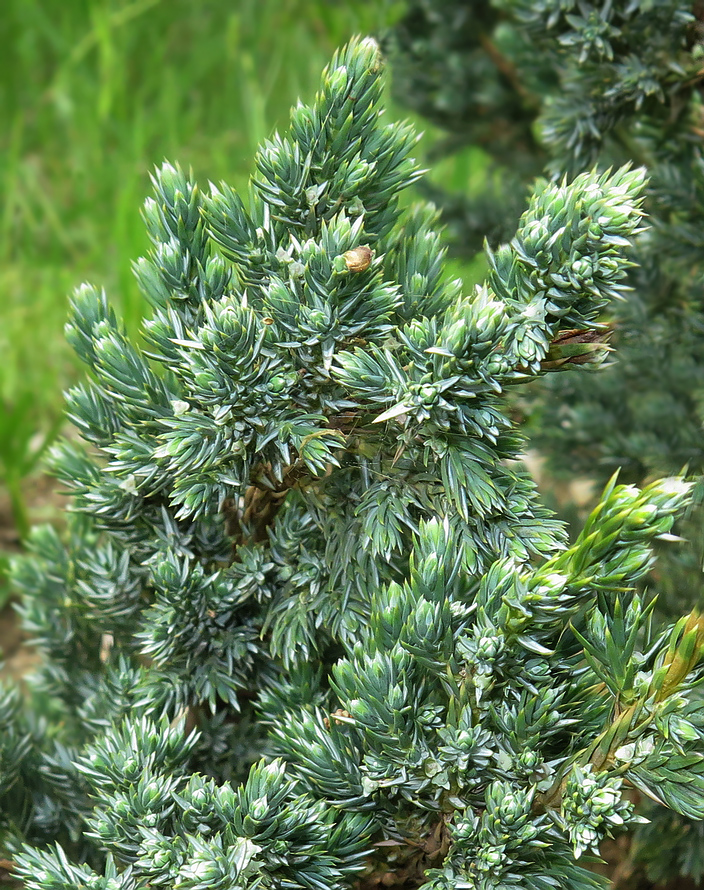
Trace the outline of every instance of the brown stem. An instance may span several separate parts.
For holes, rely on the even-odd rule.
[[[537,99],[530,92],[522,81],[519,73],[514,64],[503,55],[492,41],[486,34],[481,34],[480,41],[482,46],[493,63],[503,76],[507,79],[518,94],[530,108],[536,108],[538,105]]]
[[[256,543],[267,539],[267,529],[271,525],[287,494],[298,482],[303,474],[303,469],[297,466],[288,467],[281,482],[272,478],[269,466],[263,464],[254,468],[251,475],[251,483],[245,493],[242,506],[230,497],[222,505],[228,535],[235,540],[236,545],[244,544],[245,540]]]
[[[381,890],[387,886],[405,890],[412,890],[425,883],[425,871],[430,867],[436,866],[444,860],[450,848],[451,838],[448,825],[451,816],[446,813],[435,825],[429,835],[421,839],[415,840],[407,839],[399,844],[399,856],[391,863],[379,863],[355,885],[356,890]],[[383,841],[375,846],[381,847],[396,846],[392,843]]]

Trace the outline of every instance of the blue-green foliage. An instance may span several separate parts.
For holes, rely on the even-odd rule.
[[[700,10],[683,0],[592,2],[581,0],[493,0],[474,3],[413,0],[389,40],[394,66],[394,89],[398,98],[449,131],[450,138],[437,149],[448,153],[479,145],[486,169],[482,186],[468,195],[432,193],[443,205],[456,250],[472,256],[487,234],[492,243],[510,237],[514,227],[516,201],[524,200],[533,178],[546,172],[557,179],[628,162],[646,166],[649,176],[644,205],[649,215],[649,229],[636,239],[627,300],[610,306],[603,321],[613,326],[614,362],[605,373],[590,375],[555,375],[534,399],[531,432],[537,447],[563,472],[605,480],[616,470],[637,483],[652,475],[704,468],[701,398],[703,384],[702,200],[704,184],[701,150],[701,61],[704,44]],[[673,578],[672,588],[687,586],[690,600],[698,594],[698,566]]]
[[[627,298],[608,307],[602,320],[611,330],[612,360],[596,374],[556,374],[516,405],[528,418],[531,441],[558,478],[555,494],[562,501],[565,480],[580,476],[600,483],[618,469],[622,480],[642,483],[661,474],[704,470],[703,400],[704,380],[703,198],[701,61],[704,47],[701,7],[685,0],[592,2],[588,0],[487,0],[470,4],[459,0],[408,0],[405,14],[390,36],[395,97],[448,131],[433,149],[443,162],[425,191],[442,206],[454,251],[472,258],[486,236],[492,244],[510,237],[517,211],[535,176],[547,174],[556,179],[630,162],[646,166],[649,178],[644,204],[650,226],[634,242]],[[703,600],[704,488],[700,485],[680,531],[693,546],[661,551],[662,562],[647,586],[659,599],[655,614],[671,616]],[[635,845],[653,879],[659,881],[676,862],[684,875],[702,879],[699,827],[660,811],[666,837],[660,862],[646,841]],[[552,350],[556,363],[582,362],[586,344],[579,333],[568,333]],[[467,167],[472,175],[468,194],[443,189],[465,189]],[[657,827],[651,828],[643,836],[657,837]],[[664,852],[673,846],[678,852],[670,858]]]
[[[492,253],[489,281],[468,296],[444,276],[433,208],[399,210],[398,193],[417,178],[409,129],[380,120],[380,56],[374,41],[355,41],[335,56],[313,105],[294,108],[290,130],[261,148],[248,203],[223,184],[203,195],[182,171],[168,164],[158,170],[144,215],[155,247],[134,269],[153,310],[139,344],[128,337],[101,293],[86,285],[77,293],[67,335],[91,373],[68,397],[70,413],[86,444],[68,440],[54,451],[55,471],[74,493],[68,533],[39,528],[15,570],[25,621],[43,655],[26,707],[9,692],[0,745],[1,839],[29,890],[180,888],[342,888],[357,880],[436,888],[592,888],[599,883],[575,858],[635,819],[620,790],[629,780],[685,815],[702,814],[702,711],[693,696],[704,635],[699,615],[686,616],[663,638],[651,638],[636,585],[652,565],[654,539],[666,536],[688,502],[690,485],[676,477],[639,489],[611,484],[574,546],[537,500],[534,484],[517,463],[524,443],[510,416],[505,390],[547,371],[565,324],[592,334],[604,303],[621,292],[628,265],[623,249],[641,228],[642,169],[583,174],[568,184],[539,183],[512,242]]]

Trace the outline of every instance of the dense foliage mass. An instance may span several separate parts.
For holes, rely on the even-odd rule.
[[[653,564],[653,543],[667,537],[690,497],[690,484],[674,476],[638,489],[612,480],[574,545],[538,501],[533,483],[517,461],[524,443],[511,418],[505,391],[566,363],[579,365],[602,352],[597,315],[622,291],[629,264],[623,250],[642,229],[642,169],[580,174],[568,184],[538,183],[513,240],[491,252],[488,281],[469,296],[445,276],[432,207],[399,208],[399,193],[418,177],[409,129],[380,119],[381,63],[374,41],[353,42],[333,59],[314,104],[293,109],[290,131],[263,144],[247,201],[224,184],[205,193],[168,163],[157,172],[144,215],[155,247],[134,269],[153,310],[138,344],[127,336],[103,294],[86,285],[77,292],[67,334],[91,375],[68,395],[69,413],[85,444],[69,440],[54,451],[54,469],[74,493],[68,531],[35,530],[31,555],[15,566],[24,619],[45,658],[26,699],[7,689],[0,704],[0,839],[28,890],[179,888],[341,888],[349,885],[442,888],[591,888],[601,881],[582,865],[604,837],[639,821],[626,788],[634,787],[688,817],[704,818],[704,710],[694,694],[704,650],[704,622],[695,611],[657,633],[637,585]]]
[[[488,0],[476,3],[412,0],[391,41],[396,96],[446,130],[449,136],[436,148],[439,154],[480,146],[489,165],[482,187],[469,196],[429,188],[452,232],[455,250],[472,256],[486,235],[491,243],[510,237],[516,213],[535,175],[545,172],[554,178],[631,161],[647,167],[649,178],[645,199],[650,229],[639,237],[631,254],[636,261],[628,276],[628,299],[611,305],[602,320],[616,350],[607,367],[594,374],[559,374],[519,400],[519,410],[529,415],[531,440],[561,480],[580,476],[603,482],[617,469],[622,480],[640,483],[685,467],[699,475],[704,468],[703,400],[704,389],[703,162],[701,148],[704,32],[701,4],[671,0],[657,3],[622,0],[606,3],[571,0]],[[682,530],[693,546],[661,553],[662,563],[648,581],[651,594],[658,594],[658,610],[670,616],[704,600],[704,491],[700,483]],[[643,830],[639,848],[655,881],[672,872],[704,877],[700,828],[660,815],[659,827],[668,840],[653,847],[654,828]]]
[[[701,6],[684,0],[593,2],[586,0],[486,0],[476,3],[413,0],[389,43],[394,57],[394,89],[399,98],[449,132],[439,152],[453,152],[467,145],[481,146],[490,164],[484,187],[472,196],[432,194],[443,206],[458,250],[473,254],[487,235],[491,243],[511,237],[516,214],[534,177],[545,172],[556,178],[630,162],[647,167],[649,180],[645,201],[650,227],[636,245],[628,299],[613,305],[602,320],[613,332],[614,362],[607,372],[591,375],[557,375],[537,393],[532,405],[531,439],[557,470],[604,481],[617,469],[623,480],[640,483],[661,473],[704,470],[702,395],[704,391],[704,278],[702,272],[704,186],[702,84],[704,29]],[[669,595],[691,602],[702,596],[700,557],[670,569]],[[700,516],[689,530],[704,557]]]

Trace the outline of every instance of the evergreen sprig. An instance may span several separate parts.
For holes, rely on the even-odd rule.
[[[408,0],[405,15],[388,35],[396,97],[448,132],[431,151],[432,160],[466,149],[463,165],[478,163],[483,176],[472,175],[471,195],[448,193],[438,186],[421,186],[442,207],[454,252],[473,257],[485,236],[493,244],[508,239],[534,176],[547,173],[555,180],[630,162],[647,167],[649,179],[644,204],[650,226],[634,240],[627,299],[605,308],[602,331],[586,333],[580,320],[554,340],[543,368],[553,370],[579,363],[594,367],[611,351],[611,359],[597,374],[556,374],[516,402],[519,413],[529,417],[530,440],[552,470],[555,499],[564,503],[565,483],[577,477],[601,482],[620,469],[621,480],[639,483],[686,468],[699,475],[704,467],[702,395],[704,391],[702,257],[701,59],[704,49],[702,8],[689,2],[592,2],[585,0],[490,0],[475,3]],[[699,486],[680,532],[692,543],[687,549],[661,549],[661,564],[646,582],[657,597],[656,620],[669,620],[702,600],[702,560],[704,553],[703,489]],[[704,874],[698,847],[699,827],[653,808],[649,815],[663,822],[663,831],[678,854],[671,858],[638,841],[636,846],[653,880],[660,881],[676,861],[684,874],[700,881]],[[655,828],[639,830],[644,838],[658,836]]]
[[[144,215],[155,247],[134,269],[153,311],[140,346],[128,336],[101,293],[86,285],[76,295],[67,335],[89,368],[90,380],[68,393],[69,411],[86,444],[68,440],[54,451],[55,471],[74,493],[67,536],[40,528],[14,570],[26,623],[44,657],[25,704],[9,692],[0,759],[0,837],[28,890],[180,888],[368,888],[393,883],[430,888],[592,888],[600,882],[575,859],[636,819],[622,792],[631,783],[688,816],[702,810],[701,706],[695,695],[704,640],[701,618],[694,613],[655,637],[637,584],[653,563],[655,539],[666,537],[690,499],[690,485],[677,476],[639,489],[612,482],[574,545],[538,501],[534,484],[516,462],[525,443],[511,418],[506,390],[551,370],[567,324],[593,328],[602,305],[620,294],[630,262],[623,251],[641,228],[642,169],[587,173],[558,185],[540,182],[511,244],[492,253],[490,279],[469,296],[445,277],[433,208],[399,209],[398,193],[417,179],[409,128],[380,121],[381,63],[376,43],[362,39],[336,54],[313,105],[294,108],[290,130],[262,147],[247,203],[224,184],[203,194],[177,166],[158,169]]]

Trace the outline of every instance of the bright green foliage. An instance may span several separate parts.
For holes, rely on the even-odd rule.
[[[621,293],[629,264],[623,249],[640,231],[643,170],[625,167],[612,174],[585,173],[569,184],[539,182],[513,242],[494,251],[487,283],[468,296],[445,277],[432,208],[399,209],[398,194],[417,178],[410,129],[380,119],[381,64],[375,42],[354,41],[333,59],[314,104],[293,109],[291,129],[261,147],[248,201],[223,184],[203,194],[180,169],[165,164],[154,176],[155,195],[144,211],[154,250],[134,268],[152,309],[139,344],[128,337],[103,295],[87,285],[77,293],[67,335],[91,375],[68,395],[69,411],[86,444],[68,441],[54,450],[55,471],[73,491],[73,512],[65,540],[48,528],[33,532],[31,555],[15,567],[25,621],[45,656],[24,710],[11,692],[2,740],[2,840],[28,890],[186,888],[336,888],[396,883],[429,888],[592,888],[600,881],[576,860],[608,834],[637,820],[620,792],[630,782],[686,816],[704,817],[704,712],[693,693],[704,648],[704,622],[694,613],[657,635],[637,587],[691,496],[682,478],[662,479],[641,490],[612,483],[574,545],[537,500],[534,484],[516,462],[525,442],[511,421],[505,392],[553,367],[566,325],[593,333],[604,304]]]

